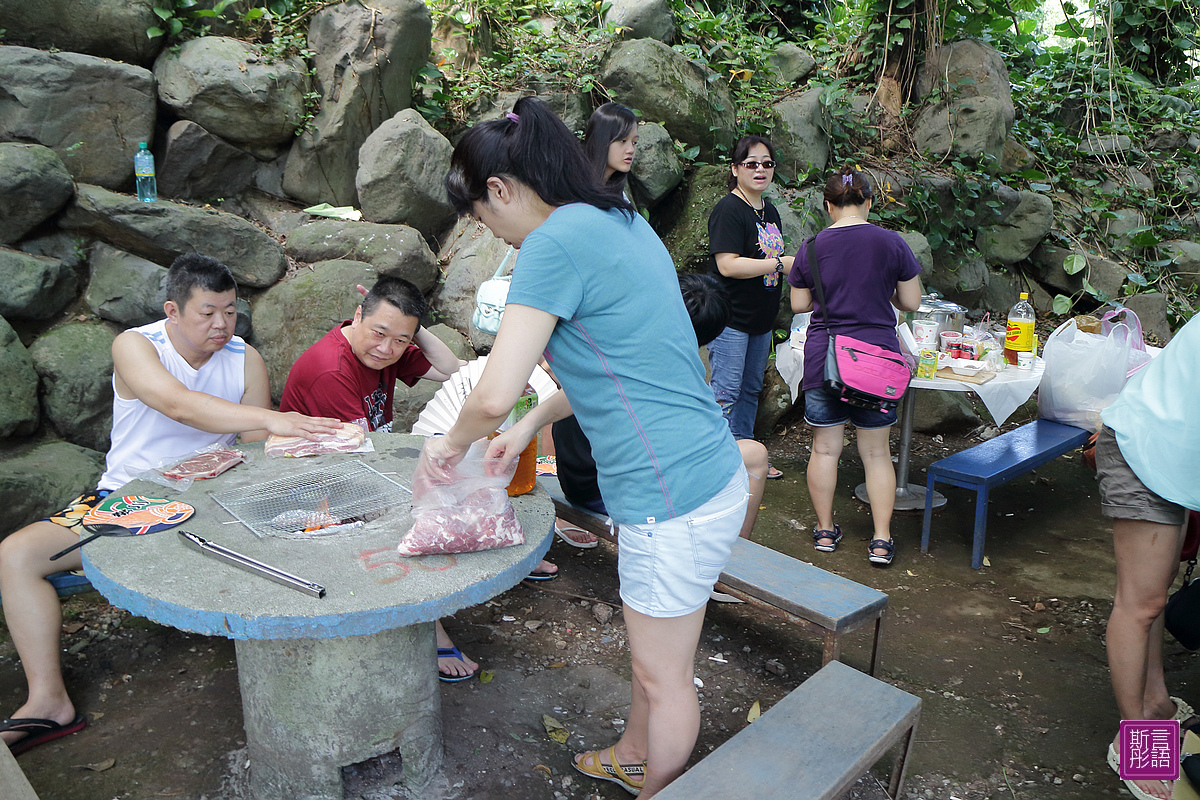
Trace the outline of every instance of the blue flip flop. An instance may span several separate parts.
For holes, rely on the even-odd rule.
[[[554,580],[558,578],[559,574],[557,571],[553,573],[548,573],[533,571],[523,580],[538,582],[542,582]]]
[[[465,660],[462,653],[456,645],[449,648],[437,648],[437,654],[438,658],[456,658],[465,664]],[[472,672],[466,675],[456,676],[448,675],[438,670],[439,680],[443,682],[452,683],[462,682],[474,678],[476,673]]]

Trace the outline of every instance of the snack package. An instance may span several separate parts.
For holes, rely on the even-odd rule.
[[[413,527],[401,540],[397,549],[400,556],[474,552],[523,544],[524,536],[506,489],[512,477],[516,461],[504,472],[496,474],[496,461],[483,458],[488,443],[480,442],[473,445],[461,462],[456,465],[450,483],[435,483],[422,474],[413,477]]]
[[[249,455],[241,451],[221,444],[213,444],[199,450],[192,454],[181,459],[177,457],[169,459],[138,475],[139,479],[154,483],[181,491],[186,491],[195,480],[202,480],[215,477],[240,463],[250,461]]]

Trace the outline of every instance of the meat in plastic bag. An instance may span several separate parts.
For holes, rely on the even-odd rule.
[[[474,552],[523,544],[524,536],[506,490],[511,479],[515,461],[503,474],[493,474],[495,462],[483,459],[487,443],[475,443],[455,469],[449,483],[434,483],[425,476],[415,476],[413,487],[413,527],[400,541],[397,552],[402,556]]]

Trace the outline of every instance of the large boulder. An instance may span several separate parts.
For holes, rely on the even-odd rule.
[[[374,128],[411,104],[412,76],[428,60],[432,20],[423,0],[375,0],[369,5],[350,1],[321,9],[311,17],[307,45],[312,52],[322,109],[311,123],[311,129],[299,137],[289,153],[283,184],[286,194],[309,203],[328,202],[334,205],[357,205],[355,183],[360,148]]]
[[[1003,103],[996,98],[979,96],[938,103],[930,106],[919,114],[913,133],[914,144],[919,151],[936,158],[955,156],[976,159],[987,156],[993,159],[998,166],[1002,158],[1004,145],[1008,137],[1011,120]]]
[[[775,123],[773,127],[772,138],[778,164],[775,172],[781,179],[791,180],[810,174],[823,174],[829,157],[828,115],[821,101],[822,88],[813,88],[796,97],[787,99],[775,104],[772,109]]]
[[[984,294],[992,275],[983,258],[973,253],[966,253],[948,248],[942,248],[933,252],[933,263],[931,268],[921,274],[922,283],[926,290],[935,289],[945,298],[968,308],[974,308]]]
[[[73,498],[94,488],[104,469],[104,454],[58,440],[40,444],[5,460],[4,469],[0,471],[0,491],[6,498],[6,512],[0,522],[0,539],[28,524],[60,510]]]
[[[582,135],[593,109],[589,96],[579,92],[533,91],[527,89],[502,92],[495,95],[484,95],[474,102],[467,111],[465,121],[468,128],[479,122],[498,118],[511,111],[521,97],[533,95],[546,104],[567,127],[578,135]]]
[[[163,157],[157,167],[157,188],[160,196],[168,198],[213,198],[236,195],[249,186],[253,179],[258,164],[250,154],[233,146],[208,132],[195,122],[180,119],[167,130]]]
[[[69,172],[54,151],[39,144],[0,143],[0,196],[5,200],[0,205],[0,243],[15,243],[63,207],[74,191],[74,185]]]
[[[302,353],[335,326],[352,317],[362,298],[355,288],[358,283],[370,287],[378,276],[377,270],[364,262],[347,260],[334,260],[317,263],[274,286],[258,298],[253,305],[255,344],[267,365],[273,402],[278,403],[290,368]]]
[[[402,278],[411,282],[424,292],[428,292],[436,285],[439,273],[438,265],[428,244],[416,230],[407,226],[333,220],[322,220],[299,226],[287,238],[286,251],[289,256],[299,262],[311,263],[341,259],[349,259],[367,263],[380,275]]]
[[[670,45],[674,37],[676,28],[670,0],[612,0],[604,20],[624,29],[625,39],[654,39]]]
[[[256,46],[239,40],[217,36],[206,36],[184,42],[181,46],[163,52],[155,62],[154,75],[158,82],[158,97],[181,118],[195,122],[211,133],[229,141],[252,147],[274,148],[289,141],[303,118],[306,75],[304,63],[297,57],[269,61]]]
[[[475,328],[471,323],[475,294],[480,284],[493,276],[509,248],[502,240],[495,238],[485,226],[469,218],[462,218],[447,237],[438,256],[438,263],[444,265],[444,280],[433,302],[433,308],[441,321],[460,332],[467,334],[471,344],[478,353],[490,350],[494,337]]]
[[[795,83],[809,76],[816,68],[816,61],[814,57],[794,43],[784,42],[769,56],[769,62],[776,72],[776,76],[780,82],[787,84]]]
[[[933,267],[933,258],[932,249],[927,239],[923,234],[914,231],[912,232],[899,232],[899,234],[909,246],[922,269],[927,274]]]
[[[1116,298],[1126,278],[1128,269],[1109,259],[1083,251],[1076,251],[1041,242],[1031,253],[1029,259],[1034,268],[1034,276],[1045,285],[1067,295],[1084,291],[1084,279],[1098,292],[1109,298]],[[1082,255],[1086,260],[1086,269],[1069,275],[1065,270],[1066,259],[1072,255]]]
[[[1144,230],[1148,222],[1147,216],[1141,209],[1130,207],[1113,208],[1110,213],[1105,215],[1104,226],[1104,232],[1110,246],[1115,250],[1142,250],[1133,244],[1132,239],[1137,232]]]
[[[770,362],[764,376],[764,388],[760,394],[754,426],[755,438],[765,438],[771,435],[778,422],[792,407],[791,391],[786,382],[774,366],[774,362]]]
[[[675,220],[670,229],[659,232],[679,272],[707,272],[709,258],[707,221],[712,210],[720,199],[729,192],[726,180],[729,173],[729,167],[705,165],[694,172],[684,191],[676,193],[660,212],[663,218]]]
[[[282,246],[241,217],[207,208],[199,208],[163,201],[144,203],[131,196],[108,191],[96,186],[80,184],[73,202],[61,218],[60,225],[67,229],[89,233],[119,248],[157,263],[169,264],[182,253],[197,252],[214,257],[228,266],[239,284],[258,288],[273,285],[285,273],[287,262]]]
[[[133,185],[133,158],[140,142],[151,141],[156,111],[154,76],[146,69],[110,60],[68,52],[49,53],[22,47],[0,46],[0,141],[16,141],[41,144],[55,151],[75,180],[116,189]]]
[[[74,271],[60,259],[0,248],[0,315],[8,319],[44,320],[52,317],[64,308],[74,297],[77,287],[77,281]]]
[[[1160,346],[1168,343],[1172,337],[1172,333],[1168,318],[1168,303],[1166,294],[1158,292],[1148,292],[1121,298],[1120,303],[1137,315],[1145,338],[1154,341]]]
[[[1166,256],[1173,260],[1166,268],[1183,287],[1200,288],[1200,243],[1186,240],[1171,240],[1163,243],[1163,250]]]
[[[39,418],[37,397],[38,377],[29,354],[8,322],[0,316],[0,374],[5,378],[0,383],[0,440],[12,436],[23,436],[31,434],[36,430]],[[0,474],[12,469],[7,467]]]
[[[113,364],[111,349],[115,336],[104,323],[71,323],[51,330],[39,337],[29,348],[34,367],[41,380],[41,398],[44,414],[64,439],[80,446],[103,452],[107,452],[112,424]]]
[[[98,317],[115,322],[124,327],[136,327],[161,319],[164,315],[167,269],[152,262],[99,242],[92,250],[90,258],[91,278],[85,294],[87,305]]]
[[[1029,191],[1020,191],[1020,203],[1003,221],[977,231],[976,246],[985,256],[989,264],[1011,265],[1024,260],[1050,231],[1054,221],[1054,209],[1052,201],[1043,194]]]
[[[979,426],[982,422],[964,392],[930,391],[911,392],[905,394],[904,403],[914,401],[913,418],[913,430],[931,435],[965,433]]]
[[[641,208],[653,208],[682,182],[684,175],[684,168],[676,152],[672,138],[665,128],[655,123],[645,123],[638,126],[638,136],[637,153],[632,166],[631,175],[635,199]]]
[[[163,47],[164,37],[148,38],[146,31],[162,22],[154,12],[155,0],[37,0],[0,0],[0,20],[5,28],[4,37],[6,41],[46,50],[55,50],[86,54],[141,65],[149,63]]]
[[[951,94],[954,99],[985,97],[999,101],[999,111],[1007,128],[1011,127],[1015,117],[1008,71],[1002,55],[995,48],[976,40],[960,40],[936,48],[928,54],[925,62],[918,71],[916,90],[923,98],[938,89]]]
[[[689,145],[699,146],[702,158],[712,158],[718,145],[731,150],[735,139],[736,123],[735,107],[726,82],[722,77],[694,63],[681,53],[655,39],[638,39],[619,43],[612,48],[599,69],[598,80],[618,102],[641,111],[645,120],[661,122],[673,137]]]
[[[453,223],[456,213],[445,192],[443,179],[449,169],[453,148],[447,139],[432,128],[417,111],[407,108],[382,124],[368,137],[359,152],[356,186],[364,218],[370,222],[387,223],[402,223],[416,229],[430,241]]]

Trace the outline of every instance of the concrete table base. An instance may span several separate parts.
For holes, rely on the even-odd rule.
[[[238,640],[235,644],[249,754],[251,794],[258,800],[342,800],[342,767],[399,749],[406,787],[419,792],[437,773],[442,763],[442,733],[433,623],[422,623],[370,635],[328,639]]]

